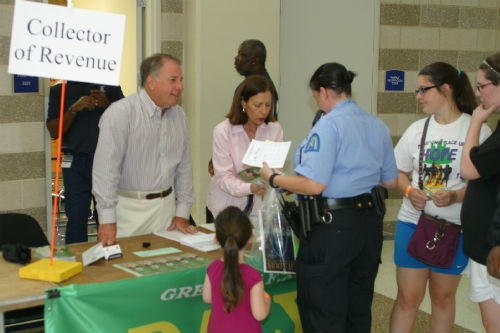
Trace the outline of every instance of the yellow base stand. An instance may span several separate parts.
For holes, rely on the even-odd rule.
[[[53,260],[53,266],[50,265],[50,259],[42,259],[19,269],[19,277],[23,278],[40,280],[56,282],[60,282],[69,278],[81,272],[82,270],[82,263],[78,262],[59,260]]]

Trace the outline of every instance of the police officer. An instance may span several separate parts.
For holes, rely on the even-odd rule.
[[[319,108],[327,113],[315,124],[308,136],[296,149],[294,160],[296,176],[277,174],[265,162],[260,174],[273,187],[280,187],[300,195],[320,195],[315,198],[324,203],[328,214],[319,219],[310,218],[311,230],[301,230],[299,251],[296,263],[297,283],[297,302],[304,332],[369,332],[371,327],[371,306],[375,281],[380,261],[383,236],[382,231],[383,209],[376,209],[376,198],[371,194],[378,184],[388,188],[395,188],[397,183],[397,169],[389,129],[382,121],[359,107],[351,97],[351,84],[355,74],[338,63],[326,63],[319,67],[310,79],[310,88]]]

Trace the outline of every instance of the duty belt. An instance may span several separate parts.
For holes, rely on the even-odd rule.
[[[327,198],[326,202],[329,209],[333,211],[340,209],[350,209],[354,208],[361,209],[368,209],[373,207],[373,199],[371,193],[366,193],[354,197],[344,198]]]
[[[300,234],[307,237],[307,233],[311,230],[311,225],[322,224],[329,224],[333,222],[333,211],[344,209],[353,209],[357,210],[374,209],[376,213],[380,218],[384,217],[386,211],[385,204],[385,200],[388,196],[388,192],[386,188],[378,185],[372,188],[370,193],[365,193],[357,196],[346,198],[326,198],[319,195],[311,196],[298,196],[298,207],[293,208],[287,207],[288,218],[291,222],[294,231],[297,235]]]
[[[319,224],[323,223],[328,224],[332,222],[333,218],[331,212],[342,209],[370,209],[374,207],[373,198],[372,194],[366,193],[354,197],[342,198],[325,198],[326,207],[325,207],[328,211],[318,219],[311,219],[311,225]]]

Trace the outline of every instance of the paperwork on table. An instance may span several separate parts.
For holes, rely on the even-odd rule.
[[[155,235],[179,242],[183,245],[190,247],[203,252],[208,252],[216,250],[220,248],[220,246],[215,240],[215,233],[206,233],[198,232],[194,234],[185,234],[178,230],[172,231],[164,231],[154,232]]]

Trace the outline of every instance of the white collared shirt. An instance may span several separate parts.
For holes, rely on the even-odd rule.
[[[141,88],[139,92],[112,104],[101,117],[99,125],[100,130],[93,168],[93,187],[92,192],[96,198],[99,217],[99,222],[104,224],[116,222],[116,204],[118,200],[117,190],[152,192],[164,190],[174,185],[176,200],[176,216],[189,218],[189,212],[194,200],[192,169],[188,125],[184,111],[178,104],[167,109],[162,118],[162,109],[155,105],[145,90]]]

